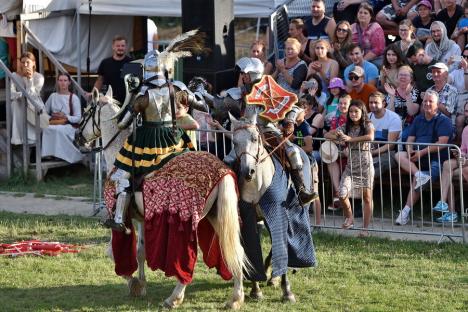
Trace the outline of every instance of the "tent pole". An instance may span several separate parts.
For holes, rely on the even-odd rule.
[[[81,49],[80,30],[80,15],[79,8],[75,11],[76,17],[76,25],[77,29],[76,33],[77,49],[77,81],[80,86],[82,86],[81,79]]]
[[[256,35],[256,40],[260,39],[259,38],[259,35],[261,22],[261,18],[259,16],[257,19]]]

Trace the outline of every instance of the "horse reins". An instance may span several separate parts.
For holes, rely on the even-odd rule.
[[[91,118],[92,124],[92,129],[93,133],[96,137],[96,140],[99,135],[96,131],[100,133],[101,131],[100,125],[101,119],[101,114],[100,114],[102,107],[101,105],[93,105],[90,110],[86,115],[87,115],[80,123],[79,130],[81,135],[81,133],[84,127],[89,121]],[[108,148],[113,141],[118,137],[122,130],[123,129],[119,129],[114,135],[105,145],[106,146],[93,148],[92,151],[99,152],[99,151],[103,151]],[[97,122],[96,119],[96,110],[97,112]]]
[[[255,159],[256,163],[255,164],[257,165],[263,163],[267,158],[272,156],[274,152],[282,146],[289,138],[292,134],[291,134],[286,137],[270,152],[266,154],[263,158],[259,159],[260,155],[261,146],[265,149],[263,145],[263,143],[264,139],[262,135],[259,135],[260,140],[258,140],[257,156],[255,156],[246,151],[242,152],[239,156],[236,151],[236,157],[239,161],[244,154],[250,156]],[[255,127],[259,133],[261,133],[257,125],[249,125],[249,124],[237,128],[233,130],[233,134],[237,131],[250,128]]]

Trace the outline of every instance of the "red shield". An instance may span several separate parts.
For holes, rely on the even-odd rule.
[[[297,95],[284,89],[279,85],[276,82],[270,75],[264,75],[260,82],[259,82],[254,85],[251,92],[246,96],[246,103],[252,105],[260,105],[265,107],[264,111],[259,115],[273,122],[285,119],[286,113],[290,111],[293,105],[297,102]]]

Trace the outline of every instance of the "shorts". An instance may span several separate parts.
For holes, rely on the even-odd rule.
[[[373,158],[374,173],[374,178],[380,178],[381,175],[386,172],[390,170],[390,168],[394,168],[396,166],[396,162],[394,158],[395,154],[394,150],[389,152],[386,152],[379,155],[374,155]]]
[[[430,175],[431,177],[432,182],[436,182],[438,179],[441,173],[441,163],[443,163],[443,160],[439,161],[440,160],[436,157],[432,157],[430,160],[428,156],[425,156],[421,157],[420,161],[416,161],[415,164],[418,168],[419,166],[420,171],[427,175]]]
[[[388,20],[393,21],[398,23],[406,18],[406,16],[397,16],[392,4],[387,4],[389,5],[384,6],[380,12],[385,16]],[[409,2],[399,0],[399,4],[401,8]],[[415,4],[408,12],[408,13],[413,12],[417,13],[416,12],[416,6]]]

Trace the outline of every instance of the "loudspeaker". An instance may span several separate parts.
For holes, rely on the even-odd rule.
[[[236,84],[234,71],[235,61],[234,26],[233,0],[182,0],[182,28],[184,32],[194,29],[198,29],[206,34],[206,45],[211,51],[208,55],[196,56],[189,58],[185,58],[183,62],[184,80],[186,84],[193,76],[203,76],[212,84],[215,91],[218,92],[224,89],[232,87]]]

